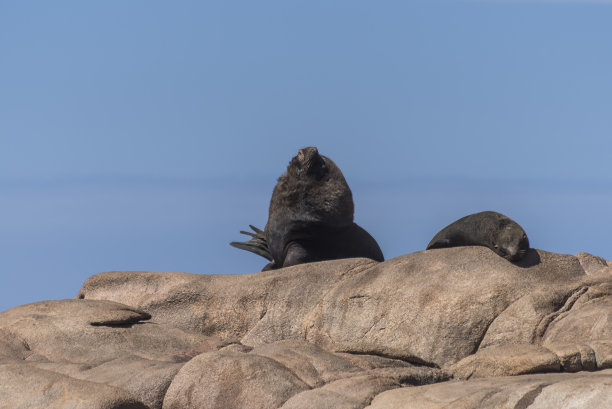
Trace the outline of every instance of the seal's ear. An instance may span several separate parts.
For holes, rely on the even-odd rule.
[[[451,241],[450,240],[446,238],[447,239],[442,239],[438,240],[435,242],[428,245],[427,249],[443,248],[450,247],[451,243]]]

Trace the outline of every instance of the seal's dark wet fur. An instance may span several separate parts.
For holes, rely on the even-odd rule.
[[[374,238],[353,221],[354,208],[351,190],[337,165],[330,159],[319,154],[316,147],[302,148],[289,164],[286,172],[279,178],[271,199],[268,220],[264,232],[252,226],[254,233],[242,232],[253,237],[247,242],[231,242],[232,246],[257,253],[271,261],[263,270],[285,267],[308,262],[353,257],[364,257],[383,262],[383,254]]]
[[[428,245],[426,249],[475,245],[488,247],[499,255],[511,261],[518,261],[526,255],[529,248],[529,242],[526,234],[522,227],[513,220],[502,214],[490,210],[466,216],[450,224],[435,235]]]

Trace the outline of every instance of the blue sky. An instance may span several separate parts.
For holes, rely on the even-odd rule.
[[[387,258],[421,250],[438,230],[459,217],[481,210],[496,210],[508,215],[525,227],[533,247],[571,254],[584,250],[612,260],[609,233],[612,223],[612,8],[609,2],[451,1],[139,1],[94,2],[64,1],[4,1],[0,8],[0,310],[34,301],[74,297],[84,280],[94,273],[112,270],[178,271],[231,274],[257,272],[267,261],[229,246],[249,224],[265,226],[269,199],[276,180],[299,147],[315,145],[339,165],[353,190],[357,222],[376,236]]]

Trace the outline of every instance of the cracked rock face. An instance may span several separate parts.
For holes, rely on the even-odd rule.
[[[97,274],[86,281],[76,299],[28,304],[0,313],[0,397],[0,408],[285,408],[564,408],[612,408],[612,319],[612,269],[605,260],[583,252],[575,256],[533,250],[519,263],[513,264],[484,247],[459,247],[413,253],[380,263],[365,259],[335,260],[246,275],[219,276],[178,273],[116,272]]]

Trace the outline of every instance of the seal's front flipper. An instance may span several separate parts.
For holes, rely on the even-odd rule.
[[[261,271],[267,271],[277,269],[278,267],[274,261],[272,261],[266,265]]]
[[[310,262],[317,258],[313,257],[314,249],[309,249],[304,245],[306,244],[299,241],[293,241],[287,244],[284,256],[284,261],[282,267],[286,267],[305,263]]]
[[[250,226],[254,233],[249,232],[245,231],[240,231],[240,233],[253,237],[249,241],[245,242],[231,242],[230,245],[237,248],[252,252],[261,256],[273,262],[273,258],[269,250],[267,242],[263,231],[254,226],[250,225]]]
[[[249,242],[230,242],[231,246],[257,254],[269,260],[272,260],[271,256],[267,250],[261,247],[257,244],[253,244],[251,239]]]
[[[246,231],[240,231],[241,234],[248,235],[254,238],[260,238],[264,240],[265,240],[264,232],[260,229],[252,225],[249,225],[249,226],[255,233],[250,232]]]
[[[427,247],[427,249],[445,248],[451,246],[451,242],[450,239],[441,239],[429,244]]]

